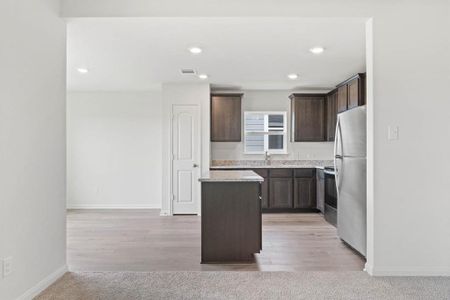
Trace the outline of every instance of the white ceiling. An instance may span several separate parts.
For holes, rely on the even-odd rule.
[[[196,82],[200,81],[196,76],[182,75],[179,69],[192,68],[211,77],[207,80],[215,87],[226,89],[329,89],[353,74],[365,71],[365,38],[364,19],[307,19],[285,18],[134,18],[132,19],[76,19],[68,21],[68,62],[67,77],[69,90],[84,91],[95,90],[108,91],[149,90],[159,87],[162,82]],[[311,47],[321,45],[327,50],[322,55],[313,55],[308,51]],[[202,54],[193,56],[187,49],[192,46],[200,46],[203,50]],[[287,73],[299,73],[299,79],[294,81],[287,79]],[[76,71],[80,67],[89,68],[89,73],[81,74]]]

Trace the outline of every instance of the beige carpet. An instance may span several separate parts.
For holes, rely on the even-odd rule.
[[[450,277],[434,277],[430,278],[416,277],[371,277],[362,272],[225,272],[86,272],[66,273],[62,278],[36,298],[40,300],[49,299],[63,299],[67,300],[78,299],[191,299],[380,299],[384,300],[391,299],[450,299]]]

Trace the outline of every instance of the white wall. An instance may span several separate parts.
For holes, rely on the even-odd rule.
[[[0,277],[0,299],[15,299],[21,296],[30,297],[66,270],[65,253],[65,161],[65,24],[59,17],[59,0],[26,1],[20,0],[5,0],[0,2],[0,157],[0,258],[12,257],[13,270],[11,276],[4,278]]]
[[[450,73],[450,4],[448,0],[374,1],[348,0],[343,3],[335,0],[313,1],[308,0],[286,1],[283,5],[273,0],[224,1],[216,0],[196,0],[188,2],[176,0],[162,1],[134,0],[125,2],[114,0],[63,0],[63,15],[70,17],[133,17],[137,16],[156,17],[238,17],[352,17],[373,18],[369,32],[371,49],[367,51],[367,72],[369,96],[368,109],[368,167],[369,176],[368,185],[369,230],[368,269],[371,274],[445,274],[450,275],[450,220],[450,200],[448,194],[450,161],[449,157],[450,105],[448,98],[448,85]],[[388,125],[400,125],[400,141],[388,141],[386,135]]]
[[[288,141],[287,146],[288,150],[288,154],[278,155],[272,155],[272,159],[322,159],[329,160],[333,159],[333,142],[290,142],[291,119],[290,114],[290,100],[288,97],[294,92],[279,90],[249,90],[247,91],[242,91],[243,95],[242,102],[242,111],[286,111],[288,116]],[[211,158],[214,160],[237,160],[252,159],[250,160],[264,159],[264,155],[252,155],[244,154],[244,133],[242,133],[242,142],[217,142],[211,143]],[[244,127],[241,131],[244,132]]]
[[[161,215],[171,215],[171,209],[170,194],[172,194],[170,181],[171,167],[171,140],[172,114],[172,106],[175,104],[194,104],[200,106],[201,128],[201,157],[200,168],[202,173],[208,172],[210,164],[210,88],[208,83],[191,84],[169,83],[165,83],[162,87],[163,111],[163,118],[162,145],[163,149],[162,160],[163,164],[162,173],[162,202]],[[199,206],[198,212],[201,211]]]
[[[67,208],[161,208],[161,196],[162,148],[161,144],[162,118],[161,92],[68,92],[67,104]]]

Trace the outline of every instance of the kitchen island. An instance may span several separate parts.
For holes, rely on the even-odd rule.
[[[229,262],[252,261],[254,253],[259,253],[262,248],[261,191],[261,183],[265,180],[253,171],[212,171],[200,178],[201,186],[201,263],[220,263]]]

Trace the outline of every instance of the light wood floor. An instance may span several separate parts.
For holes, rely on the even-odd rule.
[[[70,271],[150,271],[195,270],[240,270],[281,271],[338,271],[363,270],[364,260],[340,241],[336,234],[336,229],[330,225],[318,214],[263,214],[263,251],[256,255],[256,262],[251,264],[200,265],[200,216],[190,216],[160,217],[158,210],[69,210],[67,217],[67,259]]]

